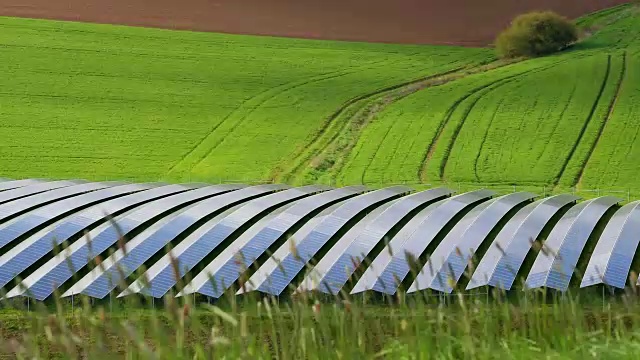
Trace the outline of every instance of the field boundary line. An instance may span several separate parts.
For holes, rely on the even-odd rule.
[[[618,101],[623,85],[626,76],[627,68],[627,54],[625,50],[622,56],[622,67],[616,90],[613,98],[609,105],[608,111],[606,116],[598,132],[595,140],[592,145],[584,162],[578,174],[577,180],[574,185],[576,187],[580,186],[587,166],[601,139],[604,132],[604,130],[611,119],[615,111],[615,107]]]
[[[556,178],[553,183],[554,187],[559,185],[560,181],[564,175],[569,163],[573,157],[586,132],[588,126],[591,122],[596,112],[597,108],[600,103],[605,89],[610,77],[611,67],[611,62],[612,56],[609,54],[607,58],[607,65],[605,75],[596,98],[587,117],[587,119],[585,120],[577,138],[573,145],[560,170]]]

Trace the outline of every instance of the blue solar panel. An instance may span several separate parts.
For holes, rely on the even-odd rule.
[[[526,280],[526,287],[530,289],[544,287],[563,291],[567,290],[576,265],[581,253],[597,223],[606,212],[620,200],[614,197],[603,197],[588,201],[577,205],[568,211],[553,229],[543,246],[545,251],[540,251]]]
[[[10,223],[0,227],[0,248],[6,247],[16,240],[27,233],[31,232],[69,214],[111,198],[123,196],[128,194],[146,189],[143,185],[132,184],[124,185],[105,188],[55,202],[29,212],[23,216]]]
[[[389,294],[394,294],[400,284],[410,271],[408,255],[416,258],[420,256],[434,239],[456,216],[470,207],[490,198],[495,193],[485,190],[480,190],[455,196],[447,200],[440,201],[428,214],[412,234],[398,234],[390,241],[388,245],[373,261],[356,284],[351,292],[352,294],[372,290]]]
[[[187,233],[190,228],[202,221],[223,211],[228,208],[284,188],[282,186],[272,185],[261,185],[238,190],[202,201],[181,213],[165,225],[152,232],[138,235],[126,244],[127,252],[126,257],[122,250],[118,250],[110,257],[103,262],[105,269],[103,273],[100,268],[93,271],[82,279],[69,290],[69,294],[81,293],[98,298],[104,298],[114,289],[121,280],[121,273],[125,276],[129,276],[155,254],[163,249],[172,240]]]
[[[565,194],[539,200],[524,207],[509,221],[496,237],[492,244],[479,262],[467,287],[469,289],[487,285],[502,288],[507,290],[511,289],[520,268],[532,246],[532,241],[538,240],[542,231],[552,218],[564,207],[578,200],[576,196]]]
[[[57,181],[53,182],[38,183],[6,191],[0,192],[0,205],[8,202],[42,193],[46,191],[52,190],[69,186],[80,184],[82,182],[74,181]]]
[[[408,292],[413,292],[429,288],[443,292],[451,293],[454,286],[463,274],[475,252],[482,244],[490,233],[507,214],[518,206],[536,197],[532,193],[515,193],[503,196],[495,200],[481,204],[471,211],[459,222],[455,226],[436,248],[425,265],[417,275]]]
[[[110,200],[80,212],[60,221],[49,231],[31,236],[0,257],[0,287],[5,286],[14,277],[50,252],[55,244],[60,244],[65,241],[72,240],[81,236],[84,231],[89,231],[102,222],[106,221],[105,215],[117,215],[131,208],[153,200],[187,190],[187,188],[172,186],[159,186],[155,184],[139,186],[143,188],[155,187],[155,188]],[[228,186],[221,185],[192,190],[190,195],[206,197],[230,190]]]
[[[286,235],[295,226],[301,223],[309,215],[330,204],[356,195],[365,191],[366,187],[354,186],[334,190],[322,193],[297,201],[295,205],[280,214],[268,223],[254,235],[248,237],[245,233],[220,254],[195,277],[182,293],[187,294],[195,292],[218,298],[237,280],[244,270],[249,268],[257,258],[264,254],[274,243]]]
[[[132,231],[138,231],[148,226],[152,222],[179,208],[199,199],[199,195],[194,196],[192,191],[186,191],[151,202],[125,215],[115,219],[118,229],[112,226],[102,227],[89,232],[90,244],[84,238],[72,244],[66,249],[63,255],[52,259],[25,279],[23,282],[31,296],[39,300],[45,299],[59,286],[72,277],[73,273],[87,265],[94,257],[110,248],[118,241],[121,232],[125,235]],[[167,189],[175,188],[176,191],[184,191],[190,188],[180,185],[167,185]],[[20,294],[24,292],[17,288],[10,291],[10,294]],[[69,263],[73,265],[69,268]]]
[[[616,212],[605,228],[596,246],[588,264],[581,283],[581,287],[585,287],[603,283],[607,285],[619,288],[624,289],[627,281],[630,269],[640,241],[640,202],[634,202],[626,205]]]
[[[149,288],[144,288],[141,284],[142,280],[138,280],[126,291],[120,296],[141,292],[157,298],[162,297],[177,283],[176,276],[181,278],[228,238],[238,235],[237,231],[246,224],[259,219],[275,208],[290,202],[324,190],[316,186],[309,186],[300,188],[290,189],[254,200],[223,219],[206,233],[192,241],[184,240],[172,251],[178,261],[180,274],[175,274],[168,254],[152,266],[142,277],[148,279]]]
[[[272,258],[268,260],[249,280],[245,290],[250,291],[255,290],[273,295],[280,295],[317,252],[328,243],[332,242],[337,234],[353,219],[380,203],[389,201],[409,192],[410,188],[398,186],[375,191],[353,198],[337,209],[327,217],[303,238],[299,238],[294,234],[289,242],[283,245],[274,256],[278,255],[279,263]]]
[[[404,197],[387,209],[364,229],[354,237],[343,236],[318,263],[306,277],[297,291],[304,291],[315,290],[331,294],[337,294],[353,274],[360,262],[364,260],[377,244],[384,239],[392,228],[402,221],[414,211],[424,205],[444,198],[452,194],[452,191],[442,188],[425,191]]]

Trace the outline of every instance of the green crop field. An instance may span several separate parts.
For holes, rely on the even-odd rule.
[[[382,110],[364,131],[352,151],[345,155],[348,159],[343,166],[333,168],[330,172],[340,183],[457,182],[502,185],[511,184],[528,185],[638,188],[635,174],[640,170],[637,137],[638,119],[638,81],[637,77],[640,23],[637,8],[623,7],[581,21],[582,25],[597,23],[604,27],[593,36],[566,53],[551,57],[530,60],[485,72],[421,91],[401,99]]]
[[[2,175],[13,177],[71,177],[150,180],[163,179],[174,180],[263,179],[302,149],[331,122],[330,113],[353,97],[419,78],[491,60],[491,50],[424,46],[401,46],[239,36],[9,18],[0,18],[0,117],[2,121],[0,128],[0,167]]]
[[[297,184],[315,182],[342,184],[437,183],[469,183],[498,186],[506,185],[625,189],[640,190],[634,175],[640,170],[638,135],[640,30],[640,11],[631,5],[607,10],[577,20],[589,35],[568,51],[548,57],[515,62],[497,62],[491,49],[354,43],[243,36],[11,18],[0,18],[0,119],[0,176],[15,178],[27,177],[191,181],[279,181]]]
[[[374,44],[232,35],[0,17],[0,178],[73,178],[148,181],[226,181],[385,185],[409,182],[416,190],[442,183],[461,191],[488,186],[497,192],[527,190],[541,193],[576,190],[584,197],[601,196],[601,191],[623,191],[630,199],[640,193],[640,54],[640,4],[628,4],[577,19],[583,38],[569,49],[554,55],[531,59],[498,60],[490,48]],[[0,358],[255,359],[569,359],[637,359],[640,352],[640,292],[635,271],[630,271],[627,289],[599,286],[563,293],[544,290],[504,291],[487,288],[443,294],[431,290],[412,293],[348,295],[345,290],[334,296],[310,292],[275,298],[252,292],[238,297],[230,290],[213,305],[202,295],[174,296],[172,290],[162,299],[138,296],[91,299],[81,293],[62,298],[58,290],[46,301],[7,296],[0,288]],[[571,281],[579,281],[613,211],[609,209],[587,241]],[[536,253],[546,253],[543,241],[567,206],[546,225],[538,239],[531,244]],[[159,218],[155,218],[118,237],[117,248],[126,256],[125,241]],[[228,238],[238,239],[269,218],[254,219]],[[466,283],[478,263],[471,257],[461,283]],[[98,255],[81,272],[108,263]],[[394,234],[416,213],[412,212],[385,235]],[[437,237],[444,235],[467,211],[461,211]],[[493,237],[513,213],[513,209],[486,238]],[[65,241],[46,257],[71,249]],[[39,227],[51,231],[63,215]],[[168,256],[174,271],[181,265],[171,252]],[[118,293],[128,288],[130,278],[117,284]],[[531,267],[531,251],[519,273]],[[173,239],[176,243],[192,232],[193,227]],[[482,256],[488,246],[485,242],[475,253]],[[176,292],[185,284],[177,275]],[[68,238],[79,243],[80,232]],[[21,274],[31,274],[37,263]],[[78,276],[69,257],[70,270]],[[292,241],[291,253],[299,253]],[[237,284],[246,287],[242,275]]]

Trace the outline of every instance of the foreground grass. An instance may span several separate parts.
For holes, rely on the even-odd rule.
[[[528,301],[517,306],[494,298],[453,296],[448,298],[447,304],[410,299],[398,303],[397,298],[385,305],[371,305],[339,300],[319,302],[309,298],[280,304],[272,299],[254,300],[217,306],[202,304],[194,307],[189,298],[173,299],[168,298],[154,309],[131,301],[114,310],[77,299],[73,313],[68,303],[58,302],[56,310],[32,303],[30,309],[0,310],[0,354],[13,354],[19,358],[108,358],[114,355],[127,358],[226,359],[242,358],[317,359],[337,358],[440,359],[531,359],[543,357],[550,359],[586,358],[591,359],[634,359],[640,352],[640,317],[635,297],[628,294],[622,297],[584,303],[568,297],[543,302],[533,296]]]

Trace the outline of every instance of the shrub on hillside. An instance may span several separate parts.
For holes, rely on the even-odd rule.
[[[547,11],[543,12],[534,12],[518,16],[512,21],[511,26],[500,34],[496,41],[496,49],[499,56],[503,58],[526,57],[532,57],[550,54],[561,50],[577,41],[579,32],[575,24],[566,18],[559,15],[553,12]]]

